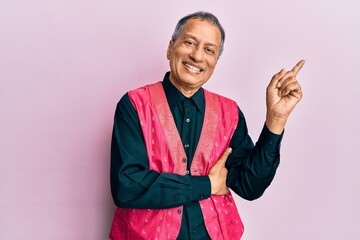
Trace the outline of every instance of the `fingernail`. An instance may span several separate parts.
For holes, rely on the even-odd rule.
[[[229,154],[232,152],[232,148],[228,148],[227,151]]]

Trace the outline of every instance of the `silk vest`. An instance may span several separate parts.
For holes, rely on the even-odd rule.
[[[138,114],[149,160],[149,168],[160,173],[165,172],[186,175],[187,166],[186,155],[183,145],[165,95],[162,83],[158,82],[129,92],[129,97]],[[238,123],[238,108],[234,101],[208,91],[204,89],[205,103],[205,112],[203,125],[198,144],[191,165],[190,171],[192,176],[206,176],[211,168],[222,155],[229,144]],[[129,240],[148,239],[153,240],[176,239],[179,233],[181,225],[183,206],[167,209],[135,209],[117,208],[114,217],[110,234],[110,238],[114,240]],[[231,193],[221,196],[211,195],[210,198],[199,201],[207,231],[211,238],[215,240],[237,240],[241,238],[244,228]]]

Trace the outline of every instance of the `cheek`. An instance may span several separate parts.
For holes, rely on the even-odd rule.
[[[180,59],[180,54],[176,51],[172,52],[172,53],[170,57],[170,61],[171,59],[173,63],[175,63],[179,61]]]
[[[213,71],[214,70],[217,63],[217,61],[215,60],[210,60],[212,61],[208,61],[208,65],[207,63],[209,70]]]

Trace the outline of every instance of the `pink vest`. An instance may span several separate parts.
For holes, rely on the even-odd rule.
[[[186,155],[170,109],[168,105],[162,83],[158,82],[129,92],[130,99],[138,113],[149,159],[149,168],[160,172],[167,172],[186,175]],[[198,175],[205,176],[220,157],[228,146],[238,122],[238,111],[236,103],[229,99],[204,90],[206,106],[204,120],[201,135],[191,165],[191,175]],[[176,239],[179,233],[181,224],[183,206],[167,209],[133,209],[117,208],[109,237],[114,240],[126,240],[149,239],[153,240]],[[230,193],[223,196],[212,195],[210,198],[199,201],[203,214],[206,228],[211,238],[215,240],[225,240],[240,239],[244,229],[233,198]]]

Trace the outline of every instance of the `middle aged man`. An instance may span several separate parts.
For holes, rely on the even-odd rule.
[[[282,70],[273,76],[267,88],[266,95],[267,112],[264,127],[255,146],[249,136],[244,116],[234,101],[201,88],[211,77],[223,49],[225,33],[216,17],[207,12],[198,12],[184,17],[178,23],[167,50],[167,55],[170,65],[170,72],[165,74],[163,81],[131,91],[124,95],[117,106],[114,123],[111,154],[111,187],[113,198],[117,207],[110,234],[110,239],[240,239],[243,232],[243,226],[229,188],[245,199],[252,200],[261,196],[272,181],[279,163],[279,148],[283,130],[289,115],[302,96],[302,91],[296,79],[296,75],[305,62],[301,61],[290,71]]]

